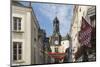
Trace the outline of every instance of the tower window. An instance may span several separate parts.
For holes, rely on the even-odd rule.
[[[58,48],[55,48],[55,52],[58,52]]]

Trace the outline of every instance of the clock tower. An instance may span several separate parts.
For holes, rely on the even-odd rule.
[[[53,33],[50,39],[50,43],[51,53],[52,53],[56,56],[60,56],[58,55],[55,54],[59,54],[60,50],[59,47],[60,49],[61,43],[61,37],[59,27],[59,21],[57,17],[55,17],[55,19],[53,21]],[[55,58],[53,59],[54,61],[52,62],[56,63],[59,63],[59,59]]]
[[[51,45],[58,46],[62,45],[61,44],[61,37],[59,29],[59,21],[57,17],[56,17],[53,22],[53,32],[52,37],[52,41]]]
[[[53,21],[53,33],[51,37],[51,44],[50,45],[52,53],[59,53],[59,48],[61,45],[61,37],[59,29],[59,21],[57,17],[55,17],[55,19]],[[54,59],[55,64],[56,63],[59,63],[59,60],[58,59]]]

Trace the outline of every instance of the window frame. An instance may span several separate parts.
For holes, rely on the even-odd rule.
[[[23,24],[22,24],[22,21],[23,21],[22,17],[17,17],[17,16],[14,16],[12,17],[12,30],[18,32],[22,31],[22,26]],[[16,28],[15,30],[14,28]],[[15,25],[15,24],[17,24]],[[16,27],[15,27],[16,26]]]
[[[13,61],[17,61],[22,61],[23,59],[23,54],[22,56],[23,51],[22,53],[23,49],[22,50],[23,46],[22,48],[23,42],[21,42],[13,41],[13,51],[12,49],[13,53],[12,51],[12,57]],[[15,45],[16,45],[16,50],[15,49],[14,46]],[[15,51],[16,51],[15,54],[15,56],[14,54],[14,50]],[[17,58],[14,60],[14,56]],[[19,47],[19,43],[21,46],[22,47]],[[21,53],[19,53],[20,51],[21,49]],[[20,59],[20,57],[21,57],[21,58]],[[14,43],[15,43],[15,44],[14,44]]]

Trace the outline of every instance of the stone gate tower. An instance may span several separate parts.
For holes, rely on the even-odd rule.
[[[58,46],[62,45],[61,44],[61,37],[59,27],[59,21],[57,17],[56,17],[53,22],[53,29],[52,40],[51,38],[52,42],[51,45]]]
[[[59,27],[59,21],[57,17],[56,17],[53,22],[53,33],[51,37],[51,41],[50,46],[52,53],[59,53],[60,52],[59,48],[61,45],[61,37]],[[59,60],[57,59],[53,59],[54,64],[55,63],[59,63]]]

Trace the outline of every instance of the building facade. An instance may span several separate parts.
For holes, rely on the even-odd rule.
[[[12,20],[11,25],[12,23],[11,34],[11,49],[12,47],[11,55],[12,59],[11,57],[12,64],[11,62],[12,66],[15,65],[24,65],[39,64],[43,64],[44,62],[43,57],[44,59],[43,55],[44,56],[41,52],[40,49],[43,49],[43,43],[41,39],[39,38],[40,28],[40,27],[37,21],[36,17],[32,8],[33,7],[28,6],[30,7],[27,7],[16,1],[12,2]]]
[[[94,6],[83,6],[75,5],[73,11],[73,18],[70,31],[71,41],[70,40],[71,44],[70,42],[71,46],[70,44],[71,51],[71,55],[70,53],[71,59],[69,59],[73,62],[82,61],[82,56],[80,57],[79,55],[76,60],[75,54],[78,52],[77,56],[79,54],[80,54],[82,53],[77,50],[81,49],[81,47],[80,49],[81,45],[78,40],[78,34],[81,28],[82,21],[82,17],[84,17],[89,24],[93,27],[93,25],[95,29],[96,25],[96,20],[95,22],[96,18],[95,19],[96,15],[96,7]],[[91,19],[92,16],[93,19]],[[93,36],[96,37],[96,35]],[[95,43],[95,45],[96,45],[96,44]]]
[[[39,31],[39,44],[41,45],[38,46],[40,51],[38,52],[40,55],[39,54],[40,58],[39,56],[40,60],[39,59],[40,63],[41,64],[45,64],[50,63],[50,58],[47,53],[49,50],[50,49],[49,38],[46,37],[46,33],[45,30],[41,29]]]
[[[44,59],[45,63],[46,64],[52,63],[51,62],[51,57],[47,54],[47,52],[51,52],[49,39],[47,36],[45,39],[44,46],[44,50],[46,53],[44,54],[45,60]]]
[[[69,47],[69,40],[62,40],[61,43],[62,49],[61,47],[60,51],[65,53],[66,49],[70,48]]]

